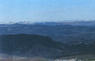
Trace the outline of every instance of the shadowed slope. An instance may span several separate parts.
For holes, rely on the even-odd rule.
[[[4,35],[0,36],[1,45],[2,47],[1,48],[1,52],[11,55],[15,55],[28,56],[34,56],[32,57],[37,56],[49,58],[48,57],[54,58],[57,57],[61,55],[63,51],[63,47],[62,49],[63,46],[64,45],[58,42],[53,41],[51,38],[45,36],[35,35],[21,34],[17,34],[19,35]]]

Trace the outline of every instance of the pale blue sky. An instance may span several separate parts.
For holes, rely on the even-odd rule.
[[[39,22],[44,21],[57,21],[72,20],[94,20],[95,18],[95,0],[0,0],[0,23],[14,22],[23,21]]]

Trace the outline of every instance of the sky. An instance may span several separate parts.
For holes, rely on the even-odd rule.
[[[55,21],[60,22],[58,21],[62,21],[77,20],[75,21],[80,20],[95,20],[95,0],[0,0],[0,23],[5,23],[20,22],[26,21],[29,22],[41,22],[50,21],[48,22],[52,21],[51,22]]]

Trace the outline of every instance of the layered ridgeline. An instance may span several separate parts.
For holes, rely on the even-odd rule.
[[[13,55],[19,56],[34,57],[38,57],[51,58],[55,58],[59,57],[63,55],[63,44],[58,42],[53,41],[51,38],[45,36],[35,35],[23,34],[20,34],[16,35],[4,35],[0,36],[0,51],[2,54],[6,54],[10,56]]]
[[[57,41],[60,41],[64,43],[75,43],[76,44],[77,43],[78,44],[82,42],[89,43],[94,43],[92,42],[90,41],[95,41],[95,37],[94,39],[95,35],[95,25],[94,24],[92,25],[90,24],[94,23],[95,23],[95,22],[89,22],[91,23],[87,22],[86,23],[84,22],[75,23],[73,22],[68,23],[70,22],[64,23],[54,23],[56,22],[52,23],[51,22],[49,23],[44,23],[30,24],[17,24],[19,23],[15,24],[0,24],[0,34],[2,35],[6,34],[4,35],[9,34],[35,34],[39,35],[48,36]]]
[[[12,41],[11,43],[11,39],[15,41],[16,40],[20,41],[18,42],[15,43],[18,44],[20,42],[21,45],[25,45],[24,44],[24,42],[21,44],[20,40],[21,38],[21,42],[24,39],[24,41],[28,41],[27,38],[28,39],[35,39],[33,40],[37,39],[40,40],[39,39],[35,37],[35,38],[29,35],[27,34],[35,34],[39,36],[42,35],[41,38],[45,38],[43,37],[48,36],[45,41],[41,41],[40,45],[41,44],[44,44],[45,46],[36,46],[40,44],[38,40],[37,42],[38,44],[34,44],[34,43],[32,44],[34,48],[33,49],[34,52],[40,52],[42,53],[34,53],[33,52],[34,56],[41,55],[45,57],[51,57],[51,56],[53,57],[58,56],[56,57],[65,56],[75,55],[86,54],[94,54],[95,56],[95,24],[94,24],[95,22],[90,22],[90,23],[88,22],[84,23],[86,22],[75,23],[71,22],[73,23],[45,23],[29,24],[0,24],[0,35],[4,35],[2,36],[0,36],[0,41],[1,39],[3,42],[1,44],[0,48],[2,48],[1,52],[7,53],[10,54],[15,54],[19,55],[21,51],[21,54],[23,54],[27,56],[29,56],[29,54],[32,56],[30,53],[31,53],[31,49],[29,50],[27,49],[30,45],[31,43],[29,42],[30,44],[27,43],[29,46],[22,48],[22,46],[17,45],[20,46],[16,49],[11,44],[15,45]],[[51,36],[53,43],[46,41],[49,40],[47,38]],[[20,34],[23,34],[23,36],[30,36],[32,37],[29,38],[25,37],[26,39],[23,38],[22,38]],[[3,40],[8,40],[9,37],[10,41],[10,43],[8,42],[9,41],[5,42]],[[25,51],[30,51],[30,52],[24,53],[24,48],[25,48]],[[10,48],[6,48],[5,47],[8,47],[7,45],[11,46],[12,47]],[[64,43],[62,44],[60,44],[59,41],[62,42]],[[43,43],[47,43],[48,42],[48,45],[47,45]],[[50,45],[54,46],[50,48]],[[55,45],[59,47],[55,48]],[[55,41],[58,41],[58,44],[56,45],[57,42]],[[37,51],[40,50],[40,47],[42,51]],[[4,45],[6,46],[3,48],[2,47],[4,46]],[[13,48],[15,49],[10,50],[12,48]],[[11,51],[15,51],[15,53]],[[36,50],[35,45],[37,48]],[[58,46],[61,45],[61,47]],[[47,52],[42,52],[44,51],[45,51]],[[10,34],[12,35],[9,35]],[[43,50],[44,49],[46,50]]]

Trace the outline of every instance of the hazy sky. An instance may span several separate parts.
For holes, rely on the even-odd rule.
[[[23,21],[39,22],[44,21],[56,21],[71,20],[94,20],[95,18],[95,0],[0,0],[0,23],[14,22]]]

